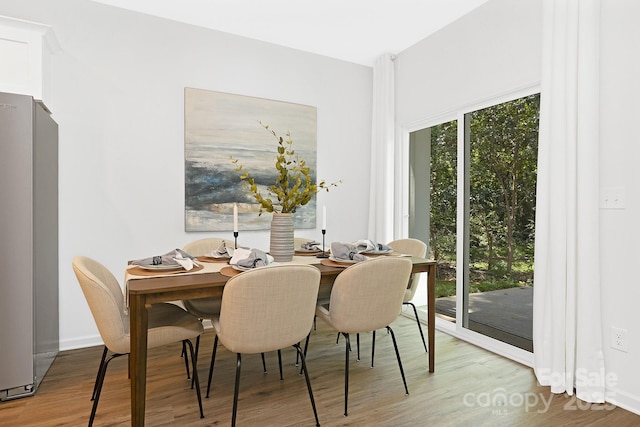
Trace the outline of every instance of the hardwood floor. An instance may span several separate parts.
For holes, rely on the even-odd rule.
[[[640,425],[640,416],[610,405],[589,405],[564,395],[551,395],[548,388],[538,387],[531,369],[439,332],[436,336],[436,373],[428,374],[428,361],[413,320],[401,317],[392,325],[396,333],[410,394],[405,396],[390,336],[382,330],[376,334],[375,369],[370,369],[371,333],[361,336],[362,361],[355,361],[355,338],[350,367],[349,417],[343,417],[344,367],[344,338],[335,346],[336,333],[319,320],[317,330],[312,335],[308,358],[308,365],[321,424],[325,426],[541,426],[561,425],[590,426],[608,425],[625,426]],[[183,361],[180,357],[180,345],[176,344],[149,352],[146,419],[149,426],[207,426],[230,425],[236,355],[219,346],[210,399],[203,399],[205,418],[199,419],[195,392],[186,379]],[[93,347],[60,353],[35,396],[0,403],[0,426],[81,426],[87,424],[91,407],[90,399],[102,348]],[[283,350],[284,382],[279,379],[276,353],[267,354],[268,374],[263,374],[259,355],[244,355],[238,415],[238,426],[313,426],[314,420],[304,380],[294,365],[295,349]],[[127,375],[127,359],[123,357],[110,362],[94,426],[127,426],[130,422],[129,385]],[[202,338],[199,372],[204,394],[213,338],[209,329]]]

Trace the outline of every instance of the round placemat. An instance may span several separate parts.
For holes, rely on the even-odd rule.
[[[355,263],[341,263],[328,259],[322,259],[321,262],[322,265],[334,267],[346,268],[352,265],[355,265]]]
[[[185,270],[181,267],[175,269],[169,270],[147,270],[142,268],[138,266],[131,267],[127,269],[130,274],[142,276],[156,276],[176,274],[184,273],[189,272],[196,272],[203,269],[203,266],[199,265],[200,266],[195,266],[189,271]]]
[[[235,269],[231,266],[225,266],[220,270],[220,274],[221,274],[227,277],[232,277],[242,272],[240,271]]]
[[[322,251],[321,250],[315,251],[303,251],[295,250],[294,255],[299,256],[315,256],[322,253]]]

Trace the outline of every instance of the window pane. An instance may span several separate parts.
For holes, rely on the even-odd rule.
[[[428,257],[438,260],[438,270],[436,288],[436,313],[448,320],[455,321],[456,271],[457,159],[457,121],[455,120],[410,133],[409,226],[409,236],[416,238],[428,243]],[[415,303],[422,311],[426,310],[426,275],[414,298]]]
[[[431,127],[431,155],[430,188],[431,201],[430,212],[430,230],[429,241],[430,257],[438,261],[438,267],[436,287],[436,310],[439,315],[448,320],[455,321],[456,315],[456,240],[457,190],[457,120]]]
[[[468,294],[468,328],[531,351],[532,327],[532,296],[535,208],[535,194],[537,170],[537,154],[539,98],[537,94],[469,113],[466,118],[470,131],[467,139],[469,146],[469,200],[468,225],[469,233],[467,245],[469,261],[466,287]]]

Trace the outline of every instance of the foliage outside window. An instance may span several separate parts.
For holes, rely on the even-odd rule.
[[[465,139],[469,144],[469,234],[470,274],[469,293],[516,286],[532,282],[534,241],[535,195],[537,172],[537,150],[539,111],[539,93],[468,113],[465,118],[470,132]],[[457,188],[457,120],[431,127],[430,226],[430,250],[439,263],[437,296],[455,295]]]
[[[519,264],[518,270],[533,271],[533,259],[536,179],[537,175],[537,151],[539,108],[539,95],[535,94],[470,113],[470,245],[471,259],[481,263],[482,268],[506,277],[513,277],[515,263]]]

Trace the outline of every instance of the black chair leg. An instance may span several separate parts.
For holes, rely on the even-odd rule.
[[[307,346],[308,348],[309,334],[306,339],[304,353],[306,357]],[[317,317],[318,316],[314,315],[313,328],[314,331],[316,331],[316,321]],[[296,357],[295,366],[299,366],[299,356],[296,352]],[[302,368],[300,371],[300,374],[302,374]],[[337,345],[337,340],[336,343]],[[298,345],[300,344],[299,342]]]
[[[201,336],[199,334],[196,339],[195,348],[195,352],[196,360],[199,353],[200,341]]]
[[[94,384],[94,388],[92,393],[91,400],[92,402],[95,398],[96,392],[98,384],[98,380],[100,376],[100,373],[105,362],[108,350],[106,346],[105,346],[103,350],[103,352],[99,366],[99,368],[96,375],[96,380]]]
[[[306,358],[308,348],[309,344],[310,337],[311,331],[307,336],[305,341],[305,345],[303,353],[304,357]],[[302,367],[299,374],[302,375],[303,372]],[[299,355],[297,354],[296,360],[300,359],[299,358]],[[296,365],[297,367],[297,364]]]
[[[261,356],[263,368],[263,373],[267,373],[265,358],[264,353],[261,353]]]
[[[309,395],[316,423],[316,426],[320,426],[319,420],[318,418],[317,411],[313,394],[310,381],[306,364],[306,359],[299,344],[294,345],[297,351],[298,356],[299,355],[302,362],[302,368],[304,373]]]
[[[402,378],[405,390],[406,395],[408,395],[409,394],[406,381],[404,372],[396,340],[395,335],[393,331],[390,327],[391,326],[387,326],[387,331],[391,333],[392,338],[398,363]]]
[[[278,359],[280,376],[280,380],[283,381],[283,376],[282,363],[281,350],[279,350],[277,351],[278,355]]]
[[[211,360],[209,373],[208,380],[206,398],[209,398],[209,394],[212,380],[212,376],[214,367],[215,359],[217,350],[218,340],[218,336],[216,335],[214,339],[214,341]]]
[[[195,382],[197,398],[199,407],[200,414],[200,418],[204,418],[203,410],[201,393],[196,364],[197,362],[193,345],[190,340],[184,340],[182,345],[188,345],[190,351],[192,362],[193,377],[192,384],[193,388],[193,382]]]
[[[375,345],[376,332],[375,330],[373,331],[372,332],[372,347],[371,364],[371,368],[375,367],[374,366]]]
[[[239,386],[241,367],[241,356],[239,352],[237,355],[236,377],[235,379],[234,400],[233,404],[232,423],[232,427],[235,427],[236,423],[237,406],[238,402]]]
[[[193,365],[197,367],[197,360],[199,351],[200,339],[201,335],[198,335],[196,339],[195,349],[195,353],[192,358],[193,360]],[[195,375],[194,373],[194,377],[191,378],[191,389],[195,388],[194,387],[195,379]],[[188,371],[187,372],[187,378],[189,378]]]
[[[357,361],[360,361],[360,334],[358,333],[356,334],[357,344]]]
[[[348,416],[348,393],[349,371],[349,364],[350,342],[349,333],[342,333],[344,336],[346,341],[345,362],[345,394],[344,417]]]
[[[184,358],[185,366],[187,376],[187,380],[191,378],[189,364],[186,349],[186,345],[184,341],[183,340],[182,346],[182,350],[181,357],[183,357]]]
[[[336,341],[336,345],[338,344],[339,340],[339,338],[342,333],[338,332],[337,334]],[[349,351],[351,351],[351,347],[349,343]]]
[[[414,313],[416,321],[422,340],[425,350],[425,352],[428,352],[428,350],[424,336],[422,329],[420,320],[419,319],[416,306],[412,303],[410,302],[406,302],[402,304],[404,304],[412,306]]]
[[[96,379],[96,383],[94,386],[94,395],[92,408],[88,425],[90,427],[94,424],[93,423],[97,409],[102,388],[109,362],[115,358],[125,355],[123,354],[113,354],[102,363]]]
[[[303,354],[305,354],[304,355],[306,359],[307,353],[310,337],[310,333],[309,333],[306,338],[305,342],[305,346]]]

